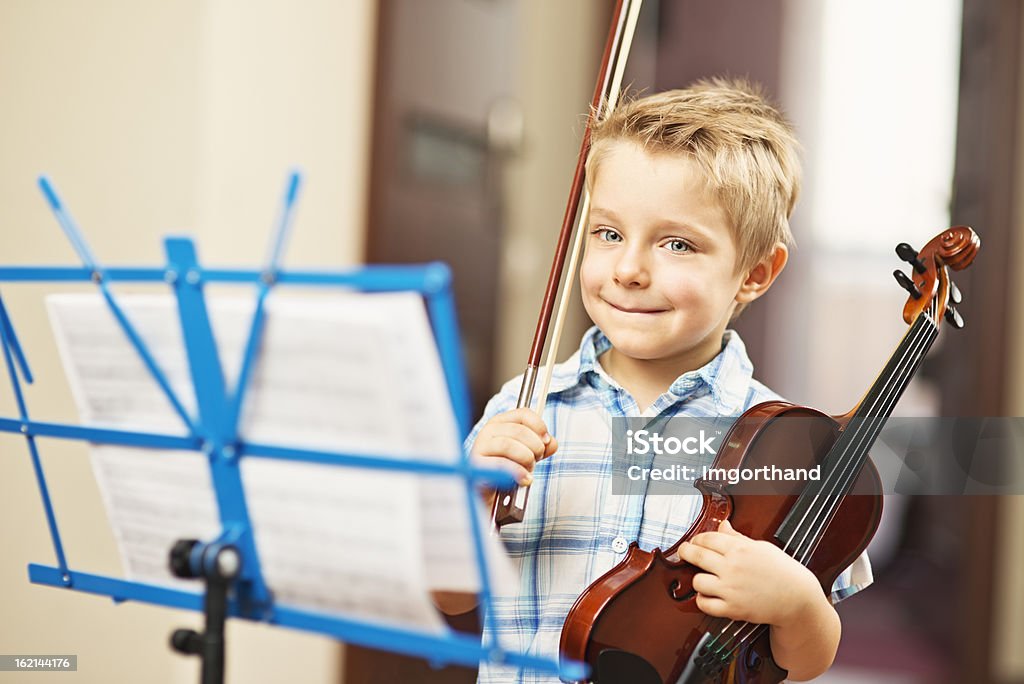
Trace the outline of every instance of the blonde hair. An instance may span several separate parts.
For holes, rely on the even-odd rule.
[[[745,81],[716,78],[700,81],[685,89],[667,91],[621,104],[592,127],[590,152],[586,164],[586,181],[590,189],[601,161],[613,143],[623,140],[635,142],[651,153],[686,154],[701,167],[710,189],[721,203],[729,219],[738,251],[736,272],[746,272],[770,255],[778,242],[793,244],[789,219],[799,194],[801,175],[797,141],[791,125],[757,88]]]

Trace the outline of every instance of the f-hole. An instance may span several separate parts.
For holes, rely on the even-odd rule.
[[[669,587],[669,594],[673,600],[680,601],[685,601],[695,597],[697,593],[691,588],[686,594],[681,594],[682,586],[679,580],[673,580]]]

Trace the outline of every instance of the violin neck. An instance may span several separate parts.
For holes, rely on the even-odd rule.
[[[856,409],[843,431],[821,464],[821,479],[811,483],[797,499],[789,513],[775,534],[776,538],[791,555],[802,561],[809,557],[843,498],[852,488],[875,440],[938,335],[938,328],[929,315],[924,313],[917,317],[880,374]]]
[[[927,313],[917,317],[880,374],[853,413],[851,424],[847,429],[855,429],[867,419],[879,417],[884,419],[890,416],[896,404],[917,371],[921,362],[927,354],[938,334],[938,328]]]

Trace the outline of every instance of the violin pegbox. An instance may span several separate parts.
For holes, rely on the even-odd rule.
[[[962,300],[962,295],[949,276],[949,270],[961,271],[972,263],[980,247],[980,238],[969,226],[955,226],[934,237],[919,252],[904,242],[895,248],[900,259],[910,264],[912,268],[909,276],[899,269],[893,273],[897,281],[910,295],[903,312],[903,318],[909,325],[921,314],[926,313],[937,327],[942,317],[953,327],[958,329],[964,327],[964,321],[956,307]]]

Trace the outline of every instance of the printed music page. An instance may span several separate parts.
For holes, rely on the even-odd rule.
[[[487,529],[486,515],[459,479],[245,456],[239,462],[264,577],[278,603],[437,631],[444,628],[427,590],[479,591],[480,584],[467,504],[474,500],[491,578],[501,586],[515,580],[507,555]],[[462,453],[444,376],[422,299],[417,294],[319,294],[301,299],[271,295],[266,302],[265,328],[239,421],[243,442],[398,459],[417,458],[451,462]],[[199,591],[200,584],[174,578],[167,568],[167,553],[179,538],[215,539],[221,528],[207,456],[201,453],[92,445],[92,463],[129,579]],[[46,298],[58,345],[83,425],[187,436],[188,428],[158,386],[99,295],[65,294]],[[186,412],[195,420],[196,406],[175,298],[168,295],[125,295],[118,301],[146,343]],[[233,395],[254,306],[252,298],[208,297],[208,307],[229,395]]]

